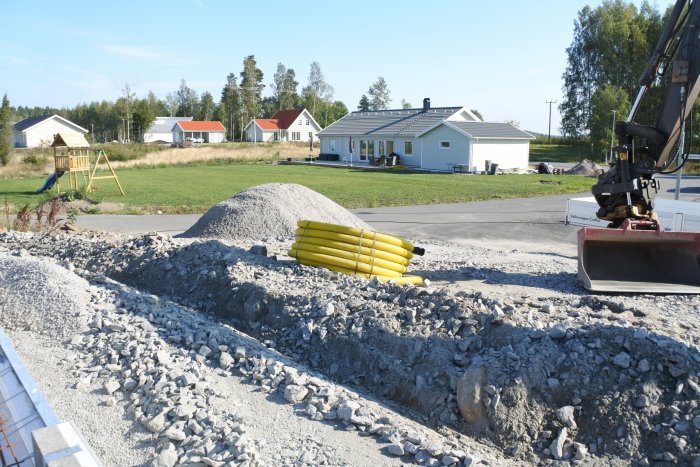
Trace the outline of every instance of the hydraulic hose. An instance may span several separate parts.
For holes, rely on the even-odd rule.
[[[414,246],[404,239],[370,230],[306,220],[301,220],[297,222],[296,239],[288,254],[296,259],[298,263],[310,266],[322,267],[350,275],[357,275],[368,278],[376,278],[382,282],[391,281],[401,284],[406,283],[420,284],[423,279],[419,276],[403,276],[414,253],[423,255],[424,250]]]

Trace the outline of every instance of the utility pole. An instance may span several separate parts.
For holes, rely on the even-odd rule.
[[[610,158],[609,162],[612,162],[613,158],[613,142],[615,130],[616,112],[616,110],[612,110],[613,115],[612,128],[611,135],[610,154]]]
[[[548,136],[548,143],[550,142],[551,138],[551,108],[553,103],[557,103],[556,99],[552,101],[546,101],[547,104],[549,104],[549,117]]]

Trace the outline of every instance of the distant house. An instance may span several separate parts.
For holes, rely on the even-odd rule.
[[[155,120],[143,135],[143,139],[144,143],[162,142],[167,143],[173,143],[173,126],[179,121],[192,121],[192,117],[156,117]]]
[[[393,154],[398,155],[401,165],[429,170],[444,171],[456,170],[469,172],[484,171],[487,162],[498,164],[502,169],[527,168],[529,161],[529,143],[533,136],[506,123],[483,122],[466,107],[453,107],[431,108],[429,99],[424,99],[424,108],[353,112],[330,125],[319,133],[321,156],[347,161],[351,160],[349,144],[352,136],[355,150],[352,155],[352,162],[368,164],[372,160]]]
[[[220,121],[190,121],[180,120],[175,123],[171,130],[172,134],[172,140],[174,143],[188,139],[195,142],[206,143],[220,143],[225,141],[225,134],[226,130]]]
[[[46,116],[29,117],[13,125],[12,141],[14,147],[20,148],[47,147],[53,143],[55,135],[59,133],[64,135],[77,134],[83,137],[89,131],[72,122],[58,115],[44,115]]]
[[[305,108],[300,109],[286,110],[278,111],[271,119],[256,119],[250,122],[244,129],[245,139],[249,141],[265,142],[272,141],[308,141],[310,137],[316,139],[317,135],[321,128],[310,113]]]

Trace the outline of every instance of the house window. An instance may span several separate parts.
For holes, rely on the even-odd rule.
[[[310,132],[308,133],[308,137],[311,141],[313,137],[313,136],[312,132]]]
[[[450,141],[440,141],[440,149],[450,149]]]
[[[378,143],[379,155],[386,155],[385,150],[385,142],[383,141],[379,141]]]
[[[300,132],[292,132],[292,141],[300,141]]]
[[[278,132],[274,132],[274,141],[278,141],[279,139],[279,134]]]
[[[367,156],[367,141],[365,140],[360,140],[359,144],[360,148],[360,160],[366,160]]]
[[[371,140],[368,140],[368,146],[367,153],[368,155],[373,156],[375,155],[375,141]]]
[[[309,123],[309,119],[306,119],[306,124],[308,127]]]
[[[412,155],[412,141],[405,141],[404,146],[404,155]]]
[[[394,151],[394,141],[388,141],[386,142],[387,150],[387,154],[389,155],[393,153]]]
[[[329,149],[331,152],[335,152],[336,150],[336,142],[334,139],[330,139],[332,140],[329,140]]]

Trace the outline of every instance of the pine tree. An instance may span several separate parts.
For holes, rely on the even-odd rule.
[[[9,100],[6,93],[4,95],[0,112],[0,163],[4,166],[9,163],[9,158],[12,148],[12,136],[11,113]]]

